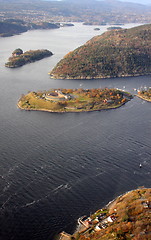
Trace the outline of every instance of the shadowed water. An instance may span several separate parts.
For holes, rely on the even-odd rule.
[[[45,31],[33,31],[9,38],[0,39],[1,52],[0,61],[1,72],[0,77],[0,205],[0,224],[1,232],[0,239],[5,240],[31,240],[42,240],[51,239],[54,235],[62,230],[70,231],[74,230],[76,219],[80,216],[95,211],[120,194],[140,186],[151,187],[151,181],[151,107],[150,103],[136,97],[125,105],[117,109],[86,113],[55,113],[24,111],[17,109],[16,104],[21,94],[26,93],[30,90],[36,90],[54,88],[79,88],[117,87],[135,93],[134,88],[139,88],[151,85],[151,76],[127,78],[92,80],[55,80],[49,79],[48,73],[61,57],[71,50],[87,41],[96,33],[93,26],[83,26],[77,23],[74,28],[67,28]],[[54,56],[35,63],[24,66],[18,69],[8,69],[3,66],[14,49],[19,47],[24,50],[46,48],[55,53]],[[106,27],[102,26],[101,32],[105,31]],[[138,167],[141,162],[142,168]]]

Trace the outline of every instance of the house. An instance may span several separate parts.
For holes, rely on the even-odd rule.
[[[107,219],[108,222],[113,222],[113,220],[111,216],[110,215]]]
[[[96,232],[101,230],[100,226],[98,225],[97,224],[94,230],[96,231]]]

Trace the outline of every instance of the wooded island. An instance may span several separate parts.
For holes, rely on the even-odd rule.
[[[13,51],[12,55],[8,60],[8,61],[5,65],[6,67],[11,68],[15,68],[20,67],[28,63],[34,62],[42,59],[53,55],[53,53],[48,50],[44,49],[40,50],[33,50],[27,51],[23,53],[23,50],[19,48],[14,51]]]
[[[23,95],[20,99],[18,103],[18,107],[22,109],[29,110],[36,110],[54,112],[79,112],[94,111],[104,109],[108,109],[120,107],[132,98],[132,95],[121,90],[115,89],[110,89],[106,88],[104,89],[85,89],[87,90],[81,89],[52,89],[48,91],[40,92],[30,92],[26,95]]]

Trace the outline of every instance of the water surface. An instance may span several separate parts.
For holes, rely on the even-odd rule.
[[[94,30],[94,26],[84,26],[80,23],[71,28],[64,28],[52,30],[32,31],[16,36],[0,39],[0,65],[1,69],[0,76],[0,147],[0,207],[1,240],[13,240],[43,240],[50,239],[61,230],[72,231],[77,218],[82,215],[90,213],[103,206],[115,197],[124,192],[141,186],[151,187],[151,138],[151,104],[136,97],[125,105],[117,109],[86,113],[55,113],[24,111],[17,109],[16,104],[21,94],[25,94],[29,91],[46,90],[50,88],[79,88],[117,87],[135,94],[134,88],[140,88],[146,86],[151,86],[151,76],[93,80],[50,80],[48,73],[52,68],[65,54],[84,43],[99,32]],[[14,49],[19,47],[25,50],[46,48],[53,52],[53,56],[17,69],[4,68],[4,64]],[[108,26],[102,26],[100,33],[105,31]],[[138,168],[141,162],[143,168]]]

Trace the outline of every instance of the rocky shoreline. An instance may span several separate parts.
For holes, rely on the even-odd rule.
[[[151,102],[151,99],[149,99],[139,95],[136,95],[137,97],[148,102]]]
[[[137,74],[127,74],[116,76],[93,76],[95,77],[89,76],[85,77],[81,76],[73,77],[74,78],[70,77],[66,76],[67,77],[56,76],[55,74],[51,74],[51,73],[51,72],[47,74],[49,74],[51,79],[57,79],[66,80],[64,79],[69,80],[87,80],[100,79],[104,79],[119,78],[123,78],[132,77],[147,76],[151,75],[151,73]]]
[[[89,112],[93,112],[105,110],[111,110],[119,108],[124,105],[126,104],[124,103],[123,103],[120,105],[113,108],[113,107],[108,108],[104,108],[95,110],[84,110],[74,111],[76,110],[68,111],[55,111],[43,109],[33,109],[35,108],[31,109],[33,108],[30,109],[21,107],[18,101],[17,106],[20,110],[31,111],[38,111],[43,112],[58,113],[76,113]]]

